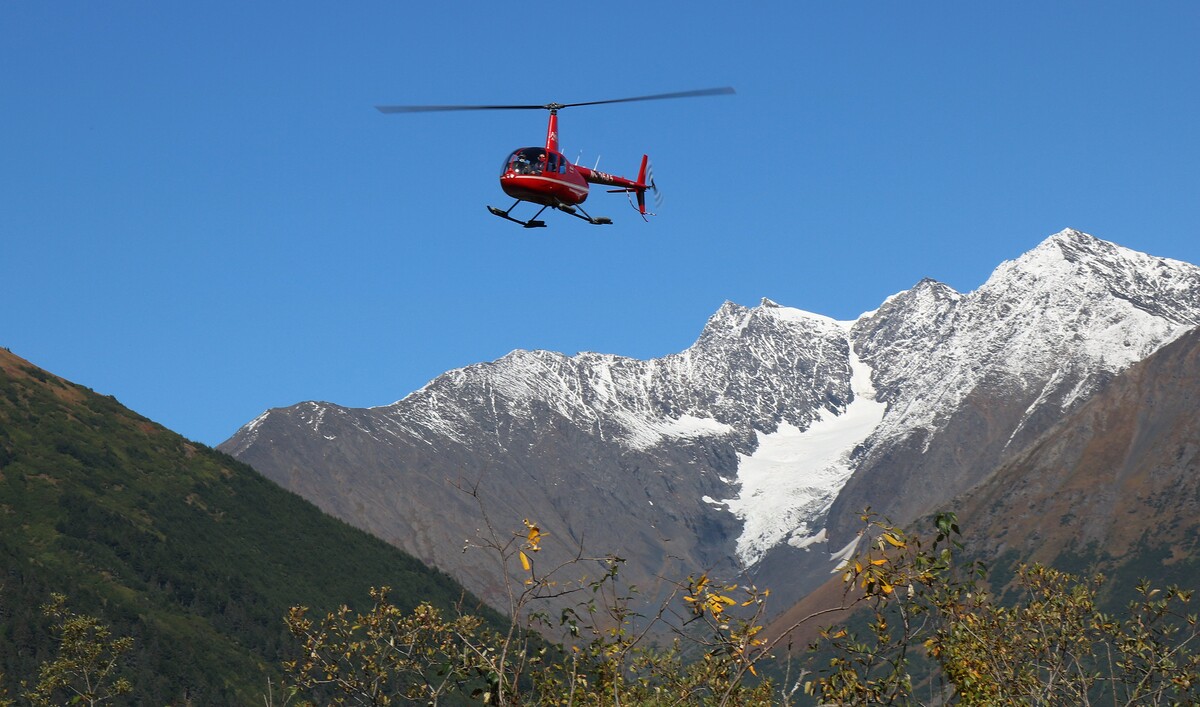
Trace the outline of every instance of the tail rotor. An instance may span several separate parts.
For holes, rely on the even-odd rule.
[[[653,194],[654,206],[656,211],[661,208],[665,200],[664,196],[657,186],[654,178],[652,165],[648,163],[647,166],[646,183]]]

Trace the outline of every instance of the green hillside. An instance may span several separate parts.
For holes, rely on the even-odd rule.
[[[424,599],[446,607],[465,598],[456,582],[383,542],[334,519],[230,457],[188,440],[126,409],[116,401],[49,374],[0,349],[0,665],[10,696],[17,693],[17,680],[35,678],[37,665],[49,655],[52,643],[39,609],[53,591],[68,594],[71,609],[100,617],[119,634],[135,637],[135,649],[127,664],[139,704],[261,704],[269,676],[279,685],[280,663],[294,648],[281,619],[290,605],[305,604],[322,611],[344,603],[365,605],[370,585],[391,585],[393,600],[406,608]]]

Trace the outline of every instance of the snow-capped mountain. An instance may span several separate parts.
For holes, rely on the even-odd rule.
[[[851,513],[879,497],[879,486],[938,483],[940,492],[927,498],[906,494],[883,497],[871,507],[905,520],[970,487],[1002,460],[1023,448],[1112,377],[1200,323],[1200,267],[1139,253],[1066,229],[1015,260],[1001,264],[981,288],[964,296],[929,280],[887,302],[877,312],[859,319],[853,334],[860,357],[876,370],[876,384],[889,408],[855,474],[839,496],[839,508]]]
[[[856,323],[854,341],[886,387],[885,398],[896,411],[879,431],[885,436],[903,435],[917,429],[933,432],[947,413],[958,408],[968,394],[990,379],[1041,392],[1021,421],[1026,423],[1043,405],[1052,404],[1062,409],[1092,392],[1097,383],[1137,361],[1200,322],[1196,313],[1198,279],[1196,266],[1133,252],[1074,231],[1063,231],[1016,260],[1003,263],[980,289],[964,296],[929,280],[887,302],[880,310]]]
[[[646,361],[611,355],[516,351],[498,360],[451,371],[392,405],[365,410],[312,402],[266,412],[221,447],[326,509],[456,575],[483,595],[498,598],[498,569],[461,552],[463,538],[475,535],[483,511],[498,526],[533,517],[556,538],[557,558],[571,558],[581,545],[593,551],[615,551],[627,558],[626,577],[645,588],[702,568],[732,574],[748,568],[777,594],[797,596],[827,577],[830,559],[851,539],[859,511],[868,505],[903,523],[968,488],[1124,369],[1200,323],[1200,267],[1145,255],[1067,229],[996,271],[982,287],[966,295],[927,279],[852,322],[840,322],[770,302],[749,308],[727,302],[710,318],[694,345],[681,353]]]

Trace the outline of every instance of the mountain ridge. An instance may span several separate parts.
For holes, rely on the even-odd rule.
[[[800,596],[829,568],[829,556],[851,539],[861,509],[869,505],[902,523],[963,492],[1124,369],[1200,323],[1200,267],[1138,253],[1068,228],[1000,267],[977,289],[965,295],[927,277],[848,324],[765,300],[753,308],[726,302],[709,318],[693,345],[679,353],[645,361],[603,354],[510,353],[501,359],[449,372],[390,406],[365,410],[323,409],[354,423],[299,437],[316,412],[303,413],[304,405],[270,411],[220,446],[350,521],[401,544],[420,544],[411,538],[424,510],[404,494],[444,495],[428,487],[466,471],[496,476],[490,498],[521,516],[547,514],[589,538],[647,561],[633,573],[652,581],[661,571],[657,534],[695,533],[680,560],[734,575],[750,569],[755,580]],[[846,472],[826,475],[824,465],[809,479],[776,474],[780,484],[766,484],[767,450],[785,457],[815,443],[822,420],[843,417],[863,394],[852,387],[855,370],[868,377],[874,400],[887,406],[876,425],[829,454]],[[473,573],[474,582],[488,579],[427,542],[420,556],[449,571]],[[529,488],[572,484],[584,498],[607,498],[601,514],[582,509],[580,501]],[[362,483],[387,509],[346,504],[338,495],[362,495]],[[756,495],[764,516],[786,519],[778,528],[755,525]],[[441,520],[465,533],[474,527],[465,512]],[[345,474],[340,486],[315,483],[336,474]],[[422,481],[415,490],[404,479],[415,472]],[[292,440],[290,449],[271,435]],[[636,539],[628,551],[625,533]]]

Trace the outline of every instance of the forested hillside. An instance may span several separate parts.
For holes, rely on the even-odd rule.
[[[454,581],[387,544],[334,519],[230,457],[188,440],[126,409],[115,400],[49,374],[5,350],[0,350],[0,669],[10,696],[18,692],[18,680],[35,678],[38,664],[50,654],[53,638],[39,609],[55,591],[67,595],[72,610],[93,614],[112,626],[115,634],[134,637],[134,649],[125,662],[140,704],[261,704],[268,677],[281,674],[280,661],[295,647],[282,619],[290,606],[303,603],[321,612],[346,602],[367,605],[370,586],[390,584],[392,601],[408,609],[423,600],[445,607],[462,599],[472,611],[476,604]]]

